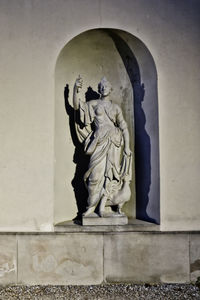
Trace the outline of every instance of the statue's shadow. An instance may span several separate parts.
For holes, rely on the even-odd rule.
[[[109,34],[113,41],[123,62],[131,83],[133,91],[134,99],[134,110],[135,132],[135,163],[136,183],[136,218],[144,220],[149,222],[156,223],[156,221],[147,214],[147,208],[149,201],[149,195],[151,183],[151,142],[150,137],[146,130],[145,126],[146,122],[146,118],[145,113],[142,106],[142,102],[144,101],[145,91],[145,87],[141,80],[140,70],[136,58],[126,42],[122,38],[116,34],[111,30]]]
[[[75,126],[75,122],[82,126],[78,112],[74,110],[74,108],[70,105],[69,100],[69,86],[67,83],[64,91],[65,107],[66,112],[69,117],[69,123],[70,131],[72,139],[75,149],[73,159],[73,161],[76,165],[75,173],[71,183],[74,190],[77,208],[77,215],[74,219],[74,222],[80,223],[82,215],[86,210],[88,194],[83,178],[85,173],[88,169],[89,161],[90,157],[84,153],[84,145],[78,139],[76,132]],[[85,98],[86,102],[92,100],[99,99],[99,94],[90,87],[89,86],[85,94]]]

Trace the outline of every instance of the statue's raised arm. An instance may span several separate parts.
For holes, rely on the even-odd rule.
[[[73,98],[73,106],[75,110],[79,109],[80,95],[80,90],[82,89],[83,81],[80,75],[79,76],[76,80],[74,85]]]
[[[80,92],[82,88],[83,84],[83,80],[80,75],[79,75],[75,82],[73,92],[73,104],[75,115],[75,119],[74,117],[75,123],[75,128],[77,136],[78,139],[80,143],[83,143],[87,138],[89,134],[91,134],[92,129],[91,128],[91,124],[93,120],[93,117],[92,110],[87,102],[85,102],[85,99],[81,99],[81,94]]]

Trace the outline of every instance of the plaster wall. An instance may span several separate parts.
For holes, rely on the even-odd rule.
[[[200,53],[199,49],[200,41],[199,0],[181,1],[140,0],[132,1],[112,0],[108,1],[102,0],[51,1],[23,0],[0,0],[0,34],[1,38],[0,59],[0,136],[1,143],[0,156],[0,231],[53,231],[54,195],[54,105],[55,97],[54,78],[56,61],[61,49],[74,37],[84,31],[95,28],[114,28],[126,31],[137,37],[145,43],[154,58],[158,76],[159,122],[160,144],[160,192],[161,214],[161,230],[200,230],[200,207],[199,197],[200,191],[199,179],[200,173],[200,109],[199,100],[200,88],[199,81]]]

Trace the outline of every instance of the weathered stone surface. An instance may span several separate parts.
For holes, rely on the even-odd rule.
[[[91,214],[93,215],[85,216],[82,219],[82,225],[86,225],[84,226],[91,225],[95,226],[102,225],[100,226],[109,225],[124,225],[128,224],[128,220],[127,216],[123,215],[117,215],[107,216],[103,217],[95,216],[95,214]]]
[[[3,235],[1,236],[0,237],[0,284],[8,284],[17,283],[17,257],[16,259],[17,252],[17,248],[16,237],[15,235],[5,236],[7,235]]]
[[[18,244],[19,246],[18,251],[19,259],[18,263],[19,267],[18,276],[18,282],[26,284],[100,284],[103,280],[103,241],[101,235],[79,234],[66,234],[68,235],[28,236],[20,236]]]
[[[200,234],[191,234],[190,237],[190,265],[191,281],[194,282],[196,281],[199,276],[200,278]]]
[[[112,225],[106,226],[108,225],[102,226],[88,226],[81,226],[76,224],[75,225],[73,221],[67,221],[59,223],[55,225],[54,230],[56,232],[85,232],[128,232],[147,231],[152,232],[159,231],[161,226],[135,219],[129,219],[127,225]]]
[[[189,254],[189,246],[188,235],[183,234],[179,235],[174,234],[128,233],[119,233],[117,234],[106,234],[104,238],[104,279],[108,282],[132,282],[136,283],[145,282],[149,282],[154,283],[159,282],[178,283],[189,282],[189,270],[188,266]]]

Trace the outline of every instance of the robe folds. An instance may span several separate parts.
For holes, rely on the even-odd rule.
[[[84,149],[86,154],[91,156],[88,168],[84,176],[84,181],[88,190],[89,196],[88,201],[93,203],[88,203],[88,206],[92,206],[98,203],[99,200],[105,195],[111,205],[117,205],[120,200],[116,196],[119,191],[122,193],[124,182],[130,182],[131,178],[132,162],[132,155],[126,155],[123,150],[124,146],[124,132],[127,128],[121,109],[118,105],[108,100],[98,100],[94,100],[87,102],[79,101],[79,110],[80,120],[83,126],[80,126],[80,124],[76,123],[76,132],[80,142],[84,142]]]

